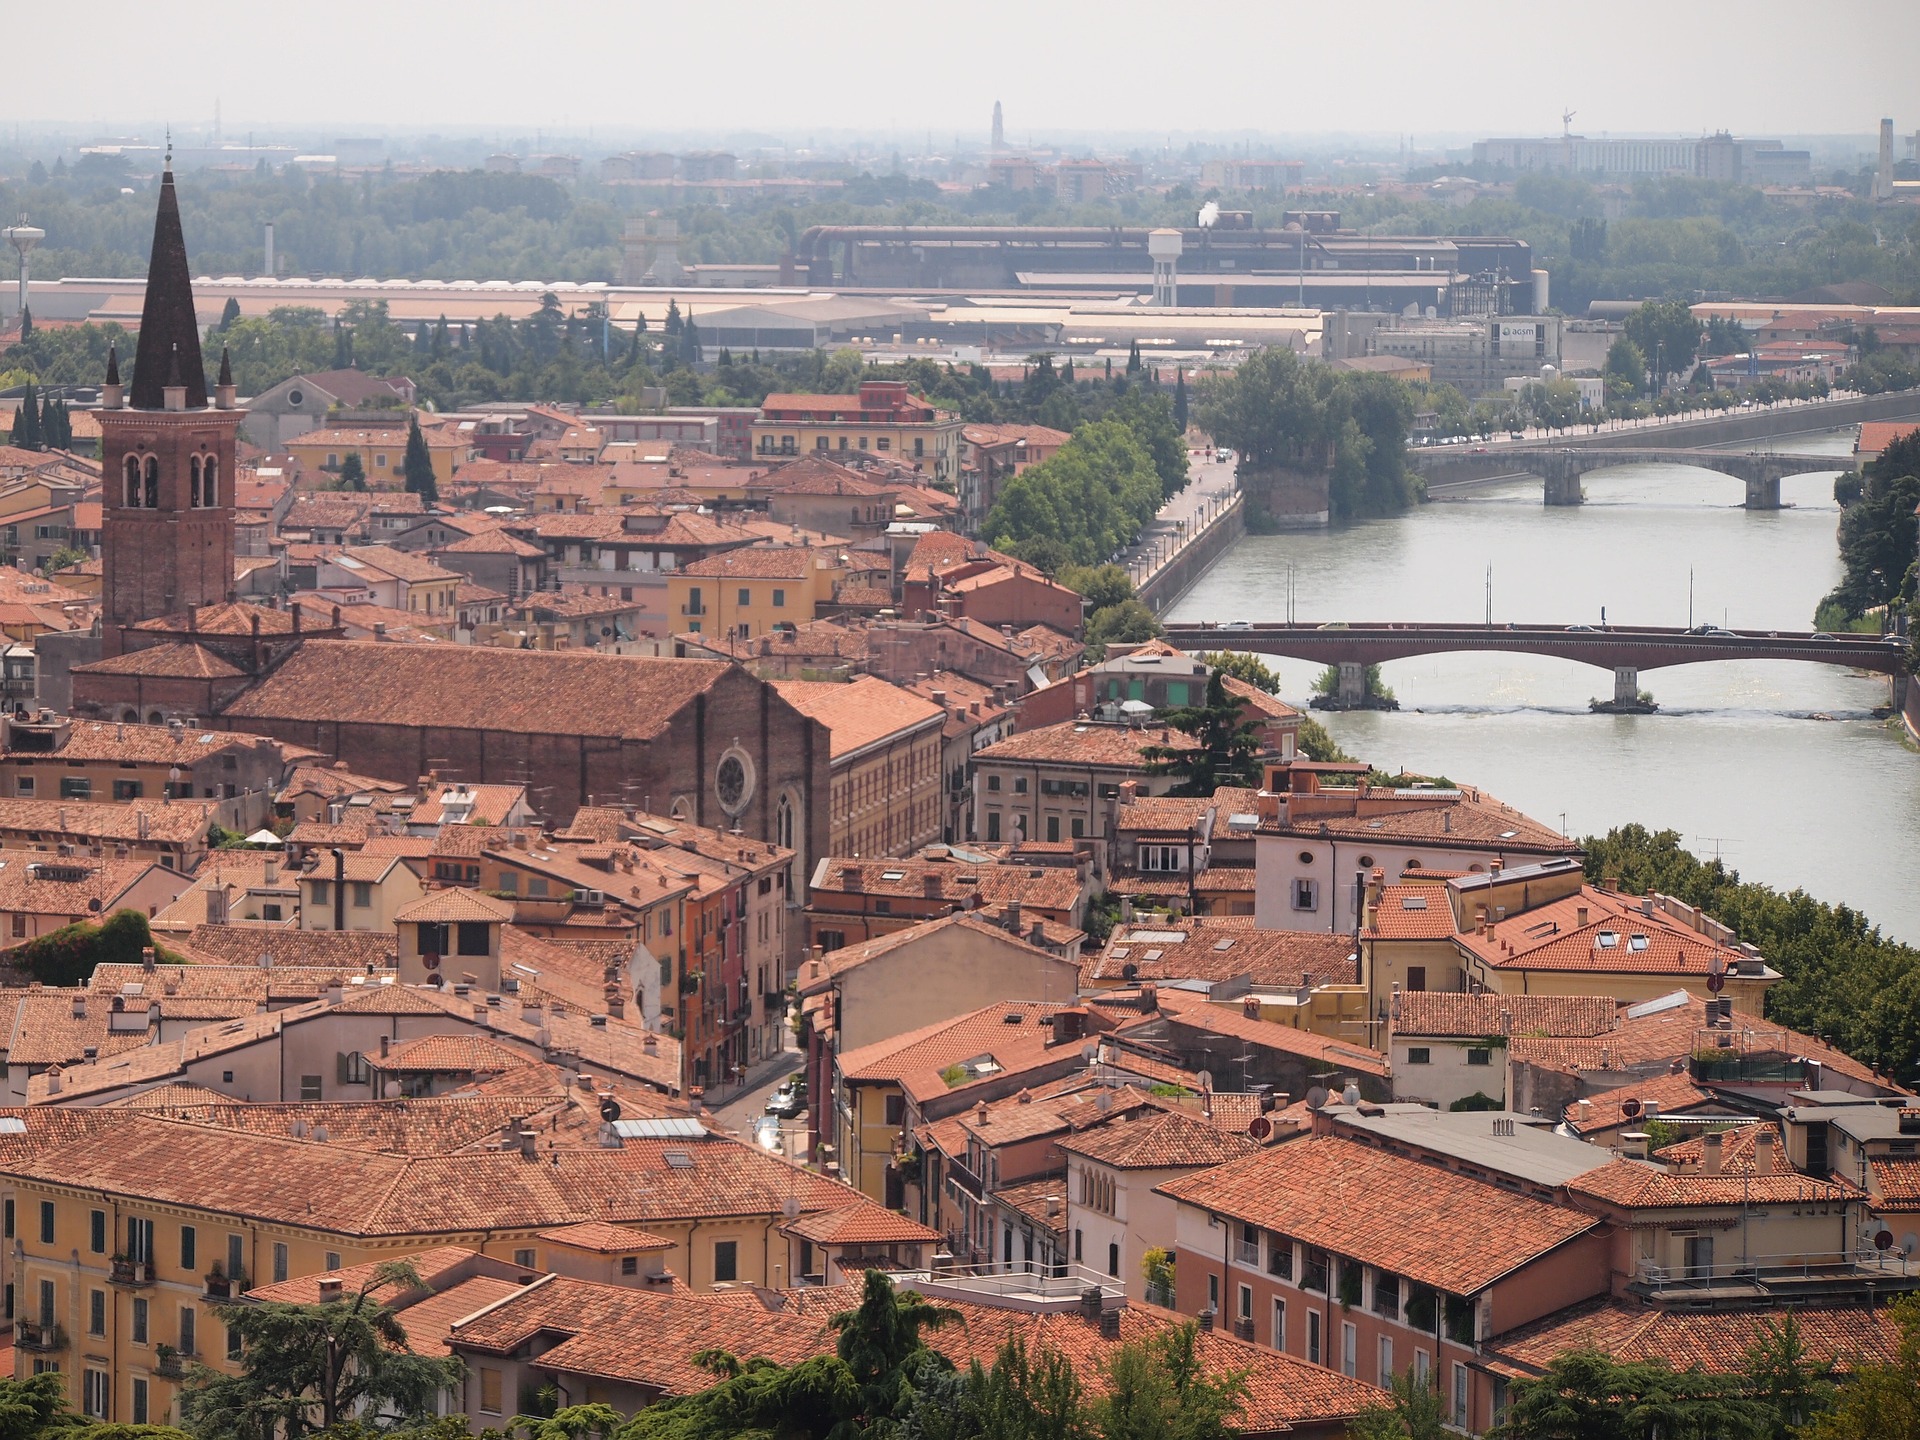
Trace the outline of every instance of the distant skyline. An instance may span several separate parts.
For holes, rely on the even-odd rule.
[[[898,136],[902,149],[985,141],[994,101],[1003,101],[1010,144],[1088,133],[1457,136],[1558,134],[1567,109],[1577,133],[1867,134],[1888,114],[1902,135],[1920,129],[1920,96],[1910,66],[1920,47],[1920,6],[1909,0],[1849,0],[1814,8],[1799,0],[1753,0],[1736,10],[1638,0],[1579,8],[1463,0],[1444,6],[1392,0],[1366,7],[1058,0],[1047,6],[988,0],[939,9],[870,3],[737,10],[570,0],[406,3],[385,7],[350,23],[301,23],[300,13],[99,0],[75,12],[36,6],[7,16],[8,84],[0,89],[0,123],[120,130],[168,119],[183,133],[205,133],[219,101],[224,135],[310,128],[332,136],[400,129],[640,133],[763,131],[793,139],[814,131]]]

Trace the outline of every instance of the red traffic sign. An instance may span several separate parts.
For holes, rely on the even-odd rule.
[[[1273,1127],[1271,1122],[1266,1116],[1262,1115],[1254,1118],[1248,1126],[1248,1134],[1257,1141],[1263,1141],[1271,1135]]]
[[[1706,984],[1711,993],[1717,994],[1723,990],[1725,985],[1725,980],[1723,974],[1715,973],[1708,976]]]

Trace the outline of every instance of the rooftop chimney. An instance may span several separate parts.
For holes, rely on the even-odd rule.
[[[1723,1138],[1720,1132],[1710,1132],[1702,1135],[1702,1149],[1701,1172],[1705,1175],[1713,1176],[1721,1174]]]
[[[1759,1130],[1755,1137],[1753,1169],[1756,1175],[1769,1176],[1775,1173],[1775,1132],[1768,1126]]]

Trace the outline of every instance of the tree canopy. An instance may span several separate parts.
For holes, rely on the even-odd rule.
[[[1416,484],[1406,461],[1406,442],[1414,414],[1413,392],[1405,384],[1386,376],[1306,363],[1288,350],[1266,349],[1248,356],[1233,372],[1206,380],[1197,418],[1215,440],[1240,452],[1244,469],[1254,471],[1281,468],[1328,475],[1331,513],[1337,521],[1402,512],[1415,498]]]
[[[1192,744],[1156,744],[1142,748],[1152,773],[1180,776],[1173,793],[1195,796],[1211,796],[1219,786],[1257,784],[1260,780],[1258,717],[1249,713],[1243,701],[1226,689],[1224,671],[1210,672],[1202,705],[1168,708],[1159,712],[1159,721],[1192,737]]]
[[[464,1369],[458,1358],[434,1358],[414,1353],[398,1315],[375,1291],[421,1289],[421,1278],[408,1262],[394,1262],[376,1266],[354,1295],[318,1303],[258,1302],[215,1305],[215,1314],[244,1347],[240,1372],[232,1375],[201,1364],[191,1367],[180,1397],[182,1418],[200,1440],[292,1440],[330,1429],[366,1408],[400,1424],[430,1420],[442,1390],[458,1381]]]

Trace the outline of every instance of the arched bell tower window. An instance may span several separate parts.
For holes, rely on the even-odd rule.
[[[202,503],[204,507],[211,508],[218,506],[218,456],[209,455],[204,459],[202,486]]]
[[[148,455],[144,462],[144,505],[148,508],[159,508],[159,464],[156,456]]]
[[[141,477],[141,469],[139,457],[129,454],[124,461],[125,486],[124,503],[127,507],[140,507],[142,500]]]
[[[189,458],[190,484],[190,508],[201,508],[202,462],[198,455]]]

